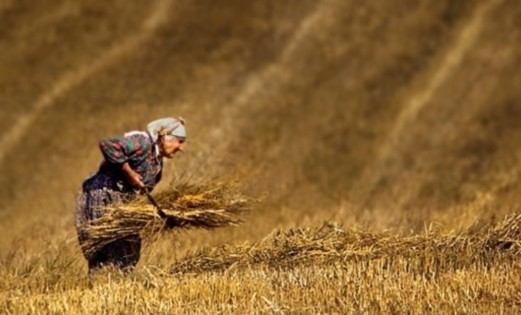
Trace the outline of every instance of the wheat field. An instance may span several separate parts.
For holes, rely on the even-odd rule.
[[[514,0],[441,0],[366,2],[350,0],[253,1],[157,0],[148,2],[41,0],[0,0],[0,230],[0,312],[8,314],[320,314],[425,314],[516,314],[521,306],[521,123],[521,6]],[[155,198],[219,211],[206,218],[196,211],[185,215],[182,225],[163,231],[154,230],[145,240],[137,268],[129,274],[109,268],[88,275],[73,223],[76,197],[83,180],[98,168],[102,158],[97,145],[102,138],[144,128],[149,121],[166,116],[183,116],[187,122],[188,136],[184,153],[165,163],[164,178],[152,194]],[[184,194],[187,183],[202,183],[211,192],[228,185],[256,203],[236,217],[219,217],[224,204]],[[124,211],[138,211],[149,221],[153,206],[143,199]]]

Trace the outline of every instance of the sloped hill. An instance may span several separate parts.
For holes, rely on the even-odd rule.
[[[254,193],[268,193],[265,210],[256,214],[261,223],[250,233],[261,236],[277,225],[290,225],[303,219],[320,220],[324,217],[371,225],[380,228],[401,226],[414,229],[433,219],[456,228],[454,215],[476,220],[458,207],[472,204],[478,214],[493,208],[492,214],[501,214],[517,203],[516,191],[519,181],[519,125],[516,119],[520,110],[517,71],[520,45],[519,10],[506,1],[444,1],[365,3],[331,0],[316,1],[247,3],[232,0],[223,6],[212,1],[158,1],[147,7],[124,2],[77,4],[62,2],[33,5],[26,1],[7,3],[0,12],[6,26],[0,35],[0,48],[7,52],[0,61],[3,135],[1,142],[0,188],[1,211],[9,227],[32,226],[24,218],[29,214],[50,225],[59,216],[72,216],[75,194],[83,178],[97,168],[100,158],[96,143],[102,137],[140,128],[150,120],[164,115],[181,115],[188,118],[190,133],[189,153],[167,166],[170,179],[180,176],[239,176],[244,187]]]

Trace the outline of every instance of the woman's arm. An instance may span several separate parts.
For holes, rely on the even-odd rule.
[[[142,176],[131,168],[128,161],[131,156],[138,154],[143,154],[144,150],[143,145],[133,137],[118,137],[114,138],[107,138],[100,141],[99,147],[106,161],[112,164],[118,165],[128,181],[131,185],[137,188],[144,188],[145,186],[142,180]]]
[[[134,187],[139,188],[145,188],[145,186],[141,179],[143,179],[141,175],[133,170],[130,166],[128,162],[126,162],[122,164],[122,168],[121,168],[123,173],[127,179]]]

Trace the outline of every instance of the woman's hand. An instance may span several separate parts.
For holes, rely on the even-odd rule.
[[[122,170],[129,183],[136,188],[141,189],[145,188],[145,186],[143,182],[142,181],[142,176],[138,173],[133,170],[128,163],[129,162],[125,162],[122,166]]]

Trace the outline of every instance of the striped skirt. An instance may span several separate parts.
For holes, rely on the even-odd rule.
[[[77,197],[75,224],[80,245],[91,237],[86,228],[87,223],[102,216],[106,206],[113,203],[124,202],[134,195],[133,191],[126,189],[115,179],[110,175],[100,171],[85,180]],[[89,270],[96,269],[106,265],[112,265],[121,269],[131,269],[136,265],[140,257],[141,240],[139,235],[134,235],[123,239],[119,239],[107,245],[95,253],[90,255],[83,253],[88,262]]]

